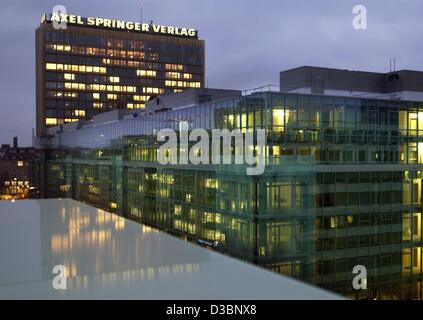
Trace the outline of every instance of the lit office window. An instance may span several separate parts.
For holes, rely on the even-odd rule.
[[[46,70],[54,70],[79,72],[90,73],[106,73],[107,69],[104,67],[92,66],[80,65],[66,64],[46,63]]]
[[[134,95],[133,98],[134,101],[144,101],[144,102],[149,100],[150,96],[144,95]]]
[[[136,92],[136,87],[134,86],[127,86],[111,85],[107,85],[106,87],[107,91],[125,92]],[[100,90],[102,89],[100,86]]]
[[[77,110],[73,110],[75,111],[73,112],[75,116],[84,117],[86,113],[85,114],[85,110],[81,110],[75,109]]]
[[[86,85],[83,83],[75,83],[65,82],[64,85],[65,88],[68,89],[84,90],[86,89]]]
[[[94,84],[87,84],[86,89],[87,87],[87,90],[104,91],[105,91],[107,87],[106,85]]]
[[[120,78],[116,76],[110,76],[109,79],[110,82],[114,83],[118,83],[120,82]]]
[[[57,125],[57,118],[46,118],[46,125]]]
[[[166,87],[167,86],[175,86],[177,85],[177,81],[167,80],[165,82]]]
[[[75,80],[75,74],[65,73],[64,75],[64,79],[67,80]]]
[[[149,93],[160,94],[164,93],[164,89],[160,88],[152,87],[144,87],[143,89],[143,93]]]
[[[283,132],[284,130],[285,123],[287,123],[289,118],[289,110],[278,109],[274,109],[273,112],[273,131],[278,132]]]
[[[134,86],[127,86],[126,89],[127,92],[130,92],[135,93],[136,91],[136,87]]]
[[[210,178],[209,179],[205,179],[205,187],[208,188],[217,189],[218,187],[218,181],[216,179]]]
[[[17,166],[19,167],[23,167],[24,165],[24,161],[19,160],[18,162],[17,160]]]
[[[140,66],[140,62],[138,61],[128,61],[127,64],[128,67],[138,67]],[[122,60],[124,61],[120,60],[124,63],[122,64],[126,66],[126,61]]]
[[[136,103],[135,105],[134,103],[134,108],[137,109],[144,109],[145,108],[145,104],[140,103]]]
[[[64,92],[63,95],[64,97],[69,98],[76,98],[78,97],[78,93],[74,92]]]
[[[46,45],[47,49],[48,49],[56,51],[64,51],[68,52],[72,50],[71,46],[67,45],[57,44],[48,44]]]
[[[192,88],[199,88],[201,87],[201,83],[199,82],[190,82],[188,86]]]
[[[56,70],[57,68],[55,63],[46,63],[46,70]]]
[[[152,70],[137,70],[137,74],[138,76],[142,76],[155,77],[156,75],[156,71]]]
[[[165,64],[165,69],[170,70],[183,70],[183,65],[179,64]]]
[[[64,120],[64,124],[65,123],[75,122],[79,120],[78,119],[70,118],[65,118]]]
[[[177,79],[181,77],[181,73],[177,72],[166,72],[166,75],[165,73],[166,78],[175,79]]]
[[[128,103],[127,106],[128,109],[143,109],[145,108],[145,104],[139,103]]]
[[[110,208],[112,209],[116,209],[118,207],[117,203],[113,202],[110,203]]]
[[[100,48],[88,47],[86,49],[86,54],[89,55],[99,55],[100,53]]]
[[[200,88],[201,84],[200,82],[191,82],[183,81],[169,80],[165,80],[165,85],[167,86],[176,87],[174,86],[181,87],[198,88]]]

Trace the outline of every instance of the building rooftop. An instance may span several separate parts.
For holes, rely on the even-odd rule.
[[[201,299],[340,299],[337,295],[195,245],[144,225],[136,223],[76,201],[67,199],[43,199],[45,200],[0,201],[0,299]],[[66,266],[67,278],[67,290],[53,290],[52,282],[55,275],[51,272],[56,265]]]
[[[423,72],[414,70],[404,70],[385,72],[387,73],[350,70],[308,66],[302,66],[280,72],[280,91],[284,92],[314,94],[320,94],[336,96],[346,96],[383,99],[402,100],[423,101]]]

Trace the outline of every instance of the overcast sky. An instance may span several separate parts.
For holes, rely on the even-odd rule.
[[[0,143],[10,143],[14,134],[20,138],[20,145],[31,145],[32,130],[35,126],[35,31],[44,12],[50,12],[54,5],[61,4],[66,6],[68,13],[85,16],[97,16],[139,22],[141,5],[144,21],[151,20],[159,24],[193,27],[199,30],[199,36],[206,41],[206,75],[209,87],[218,87],[234,89],[248,89],[268,84],[278,84],[278,71],[303,65],[323,66],[346,69],[385,72],[389,71],[389,58],[396,56],[398,69],[410,69],[423,70],[423,0],[224,0],[144,0],[140,1],[122,0],[117,1],[93,0],[74,1],[0,0],[0,7],[0,92],[1,96],[0,131]],[[358,4],[366,5],[367,11],[367,30],[356,30],[352,27],[353,7]]]

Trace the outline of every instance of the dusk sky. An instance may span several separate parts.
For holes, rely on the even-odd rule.
[[[278,84],[279,71],[304,65],[322,66],[354,70],[365,70],[381,72],[389,72],[389,57],[396,57],[398,69],[423,70],[423,18],[423,0],[385,0],[381,1],[321,0],[155,0],[132,1],[128,0],[110,1],[99,0],[63,1],[1,0],[0,5],[0,40],[1,46],[0,75],[1,113],[0,120],[0,143],[11,143],[14,135],[19,137],[21,146],[31,145],[32,128],[35,128],[35,31],[44,12],[51,12],[54,5],[66,5],[68,13],[84,16],[93,16],[139,22],[141,4],[143,8],[143,21],[152,20],[158,24],[192,27],[199,30],[199,37],[206,40],[206,76],[209,87],[236,89],[248,89],[269,84]],[[367,30],[355,30],[352,26],[352,9],[357,3],[367,7]]]

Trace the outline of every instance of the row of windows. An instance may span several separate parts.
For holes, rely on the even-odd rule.
[[[163,70],[166,71],[165,76],[168,78],[177,78],[192,79],[192,74],[186,72],[188,69],[192,69],[194,72],[198,73],[202,70],[197,67],[188,65],[176,64],[160,63],[154,62],[132,61],[128,61],[119,59],[115,59],[103,58],[102,63],[106,65],[110,65],[122,67],[138,67],[157,70]],[[138,76],[156,76],[152,74],[141,70],[136,72]],[[175,71],[167,71],[165,70],[177,70]],[[185,71],[184,73],[180,71]]]
[[[391,147],[389,151],[379,149],[379,147],[365,146],[354,148],[349,146],[347,151],[342,149],[334,150],[332,145],[322,146],[292,145],[288,144],[282,147],[269,144],[265,150],[266,163],[276,165],[278,164],[283,165],[284,161],[284,157],[296,155],[309,158],[305,159],[311,163],[313,160],[319,163],[407,163],[412,164],[419,163],[423,163],[423,152],[411,147]],[[158,161],[154,156],[147,161]],[[156,154],[156,150],[152,150],[152,154]],[[140,152],[144,152],[146,149],[140,149]],[[235,150],[232,150],[232,154],[235,155]]]
[[[338,259],[323,260],[319,260],[316,265],[317,269],[316,272],[320,275],[331,275],[335,276],[335,273],[341,272],[345,272],[351,274],[351,272],[356,265],[361,265],[370,266],[377,267],[381,270],[384,268],[388,268],[389,269],[393,266],[402,266],[402,252],[393,252],[393,253],[354,257]],[[352,277],[348,277],[349,286],[353,289],[350,283]],[[368,270],[368,276],[369,278],[373,273]],[[372,283],[368,278],[368,283]],[[335,281],[332,278],[331,281]]]
[[[52,91],[48,90],[46,93],[47,98],[62,98],[66,99],[81,98],[76,102],[68,101],[64,101],[63,105],[66,106],[80,102],[84,105],[86,103],[81,100],[118,100],[121,96],[125,100],[142,101],[146,102],[150,99],[150,95],[122,95],[114,94],[106,93],[108,94],[98,92],[88,93],[84,93],[61,91]],[[56,103],[55,100],[51,100],[47,100],[47,104],[51,101],[51,103]]]
[[[159,54],[157,53],[144,52],[107,49],[78,47],[72,47],[72,52],[62,51],[63,54],[57,53],[58,51],[48,49],[46,53],[46,57],[56,57],[57,60],[68,59],[79,59],[90,60],[94,58],[98,61],[102,61],[107,64],[118,64],[114,61],[119,61],[119,64],[124,64],[130,66],[137,66],[139,62],[147,62],[154,63],[159,61]],[[187,64],[201,65],[201,61],[196,57],[188,57],[183,55],[166,52],[162,52],[160,57],[162,62],[173,62],[177,61]],[[183,70],[183,67],[167,63],[163,65],[164,69],[169,70]],[[63,49],[67,49],[67,46],[63,46]]]
[[[69,45],[55,44],[47,43],[46,48],[47,52],[64,52],[81,55],[105,56],[135,59],[145,59],[154,61],[159,59],[159,53],[148,53],[141,51],[131,51],[111,49],[106,49],[93,47],[71,46]]]
[[[111,69],[123,76],[128,71],[133,71],[128,69],[136,68],[150,70],[169,71],[186,72],[196,74],[202,74],[204,70],[203,66],[185,63],[183,64],[176,64],[142,60],[132,60],[108,58],[104,58],[93,56],[75,56],[52,54],[47,53],[45,59],[48,63],[65,64],[70,64],[98,66],[102,65],[109,66],[119,67],[119,70],[115,69]],[[171,60],[175,62],[175,59]]]
[[[127,108],[131,109],[138,108],[144,108],[145,104],[146,103],[141,100],[133,102],[117,101],[118,97],[116,94],[107,94],[107,102],[100,101],[86,102],[88,101],[66,102],[61,101],[57,102],[54,100],[47,100],[46,107],[47,114],[50,114],[50,111],[53,111],[53,115],[56,115],[56,112],[66,109],[65,111],[71,110],[73,112],[77,110],[97,109],[105,109]],[[73,117],[73,113],[68,115]]]
[[[66,122],[74,121],[80,120],[82,118],[90,118],[102,111],[93,106],[92,108],[79,109],[78,116],[76,116],[74,108],[70,109],[65,109],[47,108],[45,111],[45,117],[48,118],[67,119]],[[116,109],[119,107],[113,103],[111,105],[107,104],[102,104],[101,108],[112,110]],[[49,120],[49,125],[63,124],[59,122],[61,121]],[[80,115],[85,112],[85,117]]]
[[[218,111],[218,121],[217,125],[230,128],[240,128],[266,126],[272,126],[274,131],[283,133],[286,129],[294,129],[303,130],[309,128],[311,129],[319,127],[329,133],[335,132],[334,130],[362,128],[367,128],[377,130],[391,130],[396,129],[403,133],[408,130],[411,135],[416,135],[419,130],[423,131],[423,111],[400,110],[396,109],[391,110],[389,118],[381,117],[368,117],[367,111],[362,107],[360,108],[356,107],[350,110],[350,117],[345,117],[345,107],[340,107],[329,110],[324,110],[318,107],[310,109],[310,113],[303,117],[300,117],[296,110],[288,109],[292,107],[284,106],[273,106],[271,110],[263,110],[262,105],[251,106],[248,111],[246,110],[241,111],[234,109],[222,109]]]
[[[397,244],[401,243],[401,232],[384,232],[386,233],[381,233],[369,235],[342,237],[331,238],[323,239],[319,239],[316,243],[316,250],[334,250],[351,249],[361,247],[377,246],[393,244]]]
[[[181,52],[188,55],[199,56],[202,48],[199,44],[199,41],[194,40],[187,41],[175,43],[174,38],[170,38],[162,36],[157,37],[158,41],[151,40],[147,41],[117,38],[108,38],[96,35],[86,35],[73,33],[72,31],[61,30],[59,31],[50,31],[46,32],[46,42],[50,44],[58,46],[63,45],[63,51],[70,51],[69,47],[76,46],[80,46],[106,48],[112,48],[128,50],[154,51],[159,52],[169,52],[174,53]]]
[[[79,120],[80,119],[71,118],[67,118],[63,119],[53,118],[47,117],[45,120],[45,124],[48,126],[55,126],[61,124],[72,122],[75,122]]]
[[[171,76],[167,73],[153,70],[136,69],[130,75],[127,71],[123,74],[114,70],[109,70],[111,75],[102,75],[82,73],[57,72],[56,70],[46,72],[45,77],[46,81],[54,82],[61,81],[72,81],[104,84],[113,83],[121,83],[127,85],[145,85],[149,84],[158,85],[164,85],[166,80]],[[168,82],[168,84],[172,83],[176,86],[188,86],[192,83],[193,86],[200,82],[192,81],[176,81],[172,82]],[[195,79],[192,73],[178,73],[181,77],[192,80],[195,80],[199,78],[196,74]]]
[[[46,75],[47,83],[52,82],[51,80],[55,79],[60,80],[74,81],[79,79],[80,82],[83,79],[88,80],[85,75],[83,76],[77,75],[73,73],[64,73],[63,75],[59,73],[47,73]],[[192,82],[188,81],[165,80],[164,83],[166,86],[179,87],[185,87],[198,88],[201,86],[201,82],[197,81]],[[102,73],[106,73],[106,68],[100,67],[90,67],[74,65],[64,65],[65,69],[70,69],[73,71]],[[104,83],[104,82],[119,83],[121,78],[118,76],[91,76],[91,79],[96,82]],[[155,77],[157,71],[149,70],[137,70],[137,74],[150,77]],[[59,65],[62,69],[63,65],[60,64],[46,63],[46,70],[55,70]],[[192,74],[185,73],[182,75],[189,75],[188,78],[192,78]],[[103,87],[106,84],[101,84]],[[94,84],[99,86],[100,84]]]
[[[79,97],[79,93],[77,92],[58,91],[46,91],[46,97],[49,98],[63,98],[68,99],[68,98],[72,99],[76,99]]]
[[[4,186],[8,187],[9,186],[17,186],[24,187],[22,186],[29,187],[30,183],[29,181],[15,180],[7,180],[5,181],[4,182]],[[21,167],[22,165],[23,167],[23,161],[18,161],[18,163],[17,165]]]
[[[81,65],[65,64],[51,63],[47,62],[46,65],[46,70],[70,71],[78,72],[97,73],[106,73],[107,71],[106,67],[93,66],[87,65]]]
[[[165,83],[166,86],[173,87],[184,87],[195,88],[199,88],[201,87],[201,83],[199,82],[192,82],[182,81],[166,80]]]
[[[143,109],[145,108],[145,104],[141,103],[127,103],[127,109]]]
[[[148,77],[155,77],[156,75],[156,71],[154,70],[136,70],[136,74],[139,76]]]
[[[70,71],[87,72],[102,73],[106,73],[106,68],[104,67],[92,66],[67,64],[46,62],[46,70],[63,71],[61,70]],[[177,79],[181,78],[188,79],[192,79],[192,74],[188,73],[183,73],[170,71],[165,73],[165,78]],[[147,76],[152,77],[156,76],[156,71],[152,70],[137,70],[136,73],[139,76]],[[183,70],[184,66],[180,64],[171,64],[165,63],[165,70]]]
[[[85,83],[75,82],[52,82],[48,81],[46,84],[46,89],[63,89],[78,90],[82,91],[86,90],[91,91],[99,91],[120,92],[124,92],[135,93],[137,88],[134,86],[112,85],[100,84]],[[149,89],[144,87],[142,91],[148,93]]]
[[[178,79],[192,79],[193,77],[194,76],[190,73],[170,72],[165,72],[165,78]],[[157,73],[156,71],[152,70],[137,70],[137,75],[140,76],[156,77]]]
[[[66,109],[68,110],[51,109],[51,105],[50,108],[46,108],[46,113],[45,124],[48,126],[53,126],[70,122],[74,122],[79,120],[85,117],[91,117],[95,114],[85,109]],[[100,109],[107,110],[105,109],[112,110],[119,108],[120,106],[113,104],[106,104],[102,102],[92,102],[92,110]],[[135,103],[129,102],[125,104],[124,103],[123,107],[129,109],[145,109],[145,103]],[[65,118],[61,117],[65,116]]]

